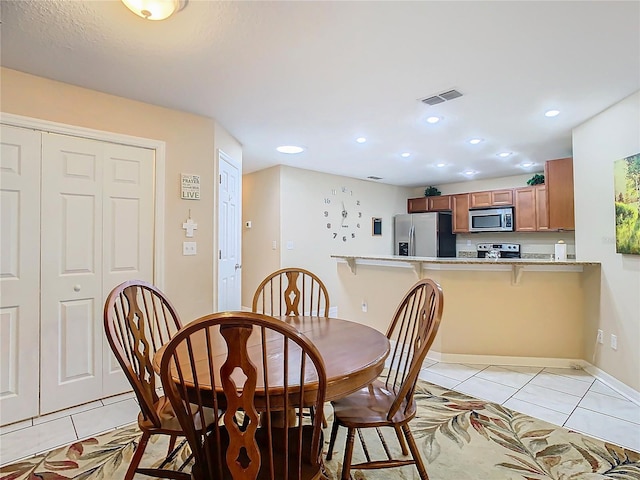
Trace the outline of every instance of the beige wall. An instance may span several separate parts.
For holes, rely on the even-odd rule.
[[[3,112],[93,129],[163,141],[166,143],[165,226],[165,277],[164,290],[175,304],[185,322],[214,310],[214,253],[217,243],[216,204],[215,191],[217,168],[216,148],[222,149],[241,163],[241,145],[211,119],[114,96],[2,68],[0,90],[1,108]],[[200,201],[181,200],[179,190],[179,173],[200,174],[202,183]],[[188,218],[189,210],[198,227],[194,238],[198,243],[198,255],[182,257],[182,243],[185,239],[182,223]]]
[[[405,212],[410,189],[283,166],[278,166],[268,170],[245,175],[243,182],[243,221],[252,220],[252,230],[243,229],[243,306],[249,307],[253,293],[259,282],[269,273],[277,268],[299,266],[311,270],[321,278],[328,288],[332,306],[341,307],[342,293],[339,287],[336,270],[336,261],[329,256],[335,254],[390,254],[393,240],[392,219],[395,214]],[[361,228],[356,230],[356,238],[344,242],[339,238],[333,240],[330,230],[326,229],[327,220],[323,212],[332,206],[334,214],[338,205],[325,206],[324,199],[332,196],[330,190],[345,187],[353,191],[353,198],[361,201],[362,215]],[[382,236],[371,236],[371,217],[382,217]],[[273,240],[277,240],[277,252],[270,251]],[[288,249],[288,242],[294,248]]]
[[[575,186],[576,248],[577,259],[599,261],[602,265],[601,290],[599,306],[594,304],[588,312],[585,339],[586,359],[600,369],[636,390],[640,391],[640,256],[616,254],[615,249],[615,226],[613,162],[640,152],[640,91],[613,106],[575,129],[573,135],[574,180]],[[602,346],[595,343],[597,328],[604,331],[605,342]],[[613,350],[610,346],[610,334],[618,335],[618,350]]]

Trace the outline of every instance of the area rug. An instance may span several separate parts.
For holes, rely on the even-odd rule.
[[[508,409],[497,404],[479,400],[420,380],[416,393],[418,413],[411,425],[431,480],[537,480],[544,479],[567,480],[571,479],[590,480],[597,479],[640,480],[640,453],[588,437]],[[111,480],[122,480],[140,435],[137,427],[131,426],[73,444],[27,460],[3,467],[0,471],[0,480]],[[414,465],[399,468],[371,471],[352,470],[353,479],[400,480],[419,479]],[[157,465],[167,451],[166,436],[157,436],[149,443],[142,465]],[[341,427],[332,461],[326,462],[327,474],[330,480],[340,479],[345,430]],[[375,432],[365,431],[365,442],[371,457],[384,459],[382,446]],[[189,455],[186,445],[179,453],[171,468],[178,468]],[[396,454],[400,448],[391,430],[385,437]],[[364,459],[363,449],[356,439],[354,463]],[[329,428],[325,433],[325,454],[329,436]],[[331,411],[328,407],[326,414],[331,425]],[[138,474],[135,479],[150,478]]]

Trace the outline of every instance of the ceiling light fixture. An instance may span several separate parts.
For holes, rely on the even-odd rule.
[[[145,19],[157,21],[166,19],[176,12],[181,10],[185,7],[188,0],[122,0],[124,5],[137,15]]]
[[[301,153],[305,149],[299,146],[289,145],[283,145],[285,146],[280,146],[276,148],[277,151],[281,153],[290,154],[296,154]]]
[[[469,140],[469,143],[473,145],[476,145],[482,142],[484,140],[480,138],[473,138]]]
[[[443,168],[442,167],[446,166],[446,164],[441,162],[442,163],[438,163],[435,165],[439,168]]]
[[[526,168],[532,167],[532,166],[536,164],[533,162],[525,162],[521,164],[521,167]]]
[[[426,119],[426,120],[428,123],[433,124],[438,123],[441,119],[441,117],[435,116],[431,116]]]
[[[468,176],[472,176],[478,173],[477,171],[470,169],[463,171],[464,176],[465,175]]]
[[[545,112],[545,116],[548,117],[554,117],[558,115],[559,115],[560,111],[558,110],[549,110]]]
[[[496,155],[502,158],[505,158],[510,156],[511,154],[512,156],[512,152],[501,152]]]
[[[364,137],[358,137],[356,140],[356,142],[361,144],[366,142],[368,140]]]
[[[407,152],[403,152],[402,154],[401,152],[401,157],[406,158],[410,157],[411,155],[411,153]]]

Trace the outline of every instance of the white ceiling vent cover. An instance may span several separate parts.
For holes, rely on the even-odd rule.
[[[454,89],[451,89],[438,94],[427,97],[420,99],[420,101],[426,104],[431,106],[439,104],[444,102],[449,101],[462,96],[462,93]]]

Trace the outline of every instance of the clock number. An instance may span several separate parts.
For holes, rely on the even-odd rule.
[[[331,223],[327,223],[327,229],[330,229],[331,227]]]
[[[324,217],[328,217],[329,214],[328,211],[324,211]]]
[[[358,212],[358,217],[361,218],[362,216],[362,212]]]
[[[337,193],[336,189],[332,189],[331,191],[332,195],[336,195]]]
[[[334,240],[337,236],[337,233],[334,232],[333,235]]]
[[[356,227],[357,225],[357,228],[360,228],[360,223],[357,223]]]
[[[343,242],[346,242],[347,241],[347,237],[345,236],[342,237]]]
[[[356,202],[357,207],[358,206],[360,206],[360,202],[358,199]]]
[[[351,238],[355,238],[355,233],[352,233],[351,236]]]
[[[330,204],[331,202],[332,201],[328,198],[325,198],[324,201],[325,204]]]

